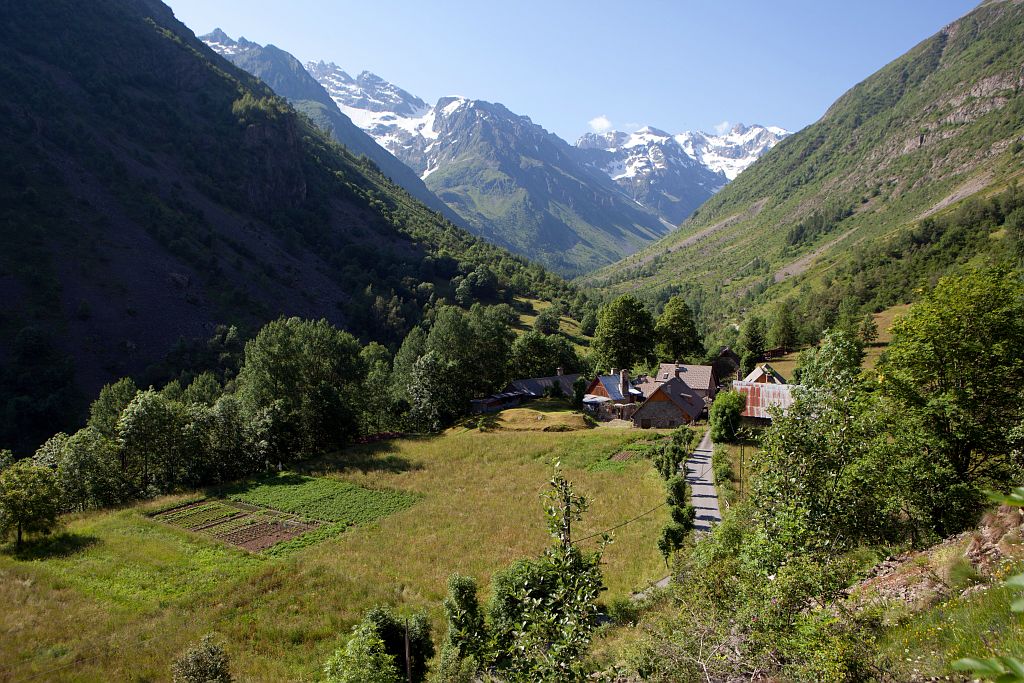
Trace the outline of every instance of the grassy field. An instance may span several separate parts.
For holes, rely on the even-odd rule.
[[[519,333],[525,332],[532,329],[537,316],[543,311],[551,306],[551,302],[521,297],[515,297],[516,307],[523,309],[520,313],[518,324],[513,328]],[[560,316],[559,331],[566,337],[579,349],[587,349],[592,339],[582,334],[579,322],[567,316]]]
[[[578,530],[580,537],[612,526],[653,508],[664,499],[663,485],[648,461],[642,459],[605,466],[605,461],[633,441],[654,436],[647,432],[605,429],[561,433],[470,430],[434,438],[406,439],[357,447],[311,465],[303,474],[326,476],[331,484],[354,484],[376,491],[396,491],[417,498],[416,504],[278,558],[248,553],[150,519],[145,513],[174,501],[166,498],[132,508],[73,516],[65,521],[65,534],[22,555],[0,554],[0,680],[167,681],[169,661],[189,644],[211,630],[223,637],[240,680],[315,680],[320,666],[368,607],[385,603],[404,611],[429,610],[438,641],[443,635],[442,600],[448,575],[456,571],[474,576],[485,588],[494,572],[518,558],[538,554],[547,544],[541,497],[555,460],[593,505]],[[664,566],[655,541],[668,516],[660,510],[614,532],[615,542],[606,551],[607,600],[625,595],[664,575]]]
[[[865,348],[865,357],[863,363],[864,369],[874,369],[883,353],[891,341],[891,327],[896,318],[907,313],[910,308],[910,304],[901,304],[882,311],[873,315],[879,333],[877,339]],[[797,351],[767,362],[788,380],[792,382],[795,370],[799,365],[799,356],[801,352]]]

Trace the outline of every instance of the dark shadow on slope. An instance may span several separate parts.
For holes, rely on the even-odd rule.
[[[70,556],[98,543],[100,539],[94,536],[65,532],[50,536],[38,538],[28,541],[24,541],[21,547],[16,549],[13,542],[4,547],[1,552],[18,560],[25,561],[42,560]]]

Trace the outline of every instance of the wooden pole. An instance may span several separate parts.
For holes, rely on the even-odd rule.
[[[412,683],[412,672],[410,650],[409,623],[408,617],[405,621],[405,657],[406,663],[407,683]]]

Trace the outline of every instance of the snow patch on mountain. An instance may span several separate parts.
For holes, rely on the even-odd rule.
[[[674,136],[675,140],[686,153],[710,169],[724,174],[729,180],[733,180],[744,170],[780,141],[792,133],[778,126],[769,126],[736,124],[730,131],[722,135],[688,131]]]

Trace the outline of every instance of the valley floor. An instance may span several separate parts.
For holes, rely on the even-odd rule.
[[[662,481],[646,459],[609,460],[629,442],[656,436],[648,431],[602,429],[571,432],[486,432],[456,429],[441,437],[403,439],[352,448],[314,464],[306,471],[375,489],[402,491],[418,498],[411,506],[280,558],[249,553],[151,519],[145,512],[172,501],[167,498],[127,509],[85,514],[67,519],[61,535],[23,555],[0,553],[0,681],[167,681],[170,661],[190,643],[211,630],[222,636],[239,680],[314,680],[322,664],[369,607],[384,603],[405,611],[428,610],[437,640],[444,636],[441,605],[450,573],[473,575],[486,588],[492,574],[518,558],[536,555],[548,544],[541,499],[556,460],[577,489],[593,502],[577,537],[617,525],[657,506],[664,498]],[[661,509],[618,530],[605,555],[606,601],[623,597],[664,575],[664,564],[655,542],[667,516]]]

